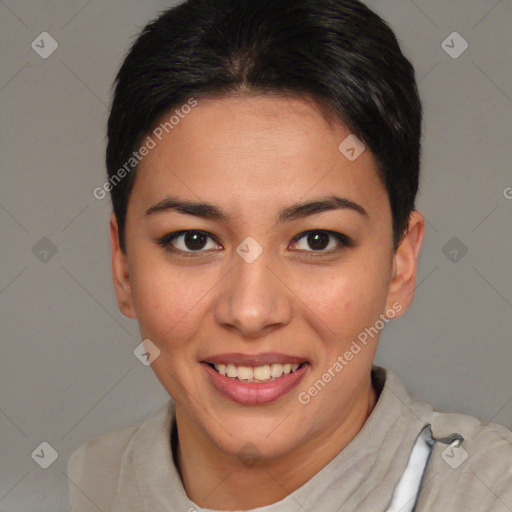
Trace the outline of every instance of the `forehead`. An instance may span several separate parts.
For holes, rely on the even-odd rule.
[[[382,206],[377,203],[387,199],[384,187],[376,171],[376,162],[369,150],[364,150],[356,160],[350,161],[338,148],[351,133],[340,121],[328,123],[315,103],[306,99],[264,95],[241,95],[236,97],[199,98],[195,107],[181,111],[179,106],[162,116],[156,126],[160,126],[159,136],[148,134],[156,144],[140,162],[132,198],[143,207],[162,199],[166,194],[223,204],[227,209],[231,205],[242,211],[246,208],[278,208],[284,204],[336,193],[360,203],[368,210]],[[166,123],[174,114],[173,123]]]

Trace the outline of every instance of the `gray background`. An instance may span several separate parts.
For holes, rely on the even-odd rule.
[[[132,354],[140,339],[136,322],[123,317],[118,311],[111,282],[108,233],[109,201],[95,199],[91,191],[104,183],[105,128],[113,78],[132,39],[146,22],[172,3],[156,0],[70,1],[0,0],[1,74],[0,82],[2,186],[0,200],[0,223],[2,238],[1,299],[1,450],[0,509],[4,511],[69,511],[66,465],[70,453],[90,437],[136,423],[169,398],[149,368],[142,365]],[[508,0],[374,0],[366,3],[389,22],[415,67],[425,111],[422,180],[417,206],[428,219],[415,300],[407,315],[389,325],[382,334],[376,362],[395,371],[412,394],[432,403],[437,409],[465,413],[512,427],[512,348],[512,274],[510,270],[512,242],[512,181],[510,139],[512,120],[512,2]],[[45,440],[58,452],[58,459],[47,469],[40,468],[30,455]],[[440,45],[455,30],[470,44],[466,52],[454,60]],[[48,59],[42,59],[30,45],[45,30],[60,46]],[[50,246],[43,236],[50,240],[58,252],[43,254]]]

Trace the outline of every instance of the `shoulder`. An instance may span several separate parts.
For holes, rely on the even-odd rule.
[[[426,502],[425,510],[484,511],[494,512],[512,510],[512,432],[503,426],[495,423],[483,423],[476,418],[466,415],[434,412],[430,421],[434,438],[438,440],[434,446],[425,479],[423,498]],[[460,434],[464,439],[461,443],[448,444],[438,441],[454,433]]]
[[[111,510],[116,498],[118,487],[123,478],[132,477],[134,458],[145,459],[149,450],[158,440],[161,447],[169,445],[169,427],[175,412],[172,400],[168,400],[150,414],[147,418],[133,426],[96,436],[80,446],[71,454],[67,466],[71,507],[73,512],[88,512],[92,510]]]
[[[94,437],[77,448],[69,458],[67,466],[70,500],[73,512],[80,512],[90,510],[94,506],[101,510],[110,510],[115,494],[123,455],[131,439],[142,423],[127,428],[107,433]]]
[[[166,402],[156,409],[144,420],[132,426],[100,435],[92,438],[80,446],[71,454],[67,464],[67,474],[69,482],[69,496],[73,512],[88,512],[92,510],[110,510],[115,499],[120,477],[128,471],[133,453],[139,451],[145,452],[147,447],[144,443],[148,441],[153,442],[160,437],[162,444],[167,437],[170,422],[174,412],[172,400]]]
[[[504,464],[508,471],[512,471],[511,457],[512,453],[512,432],[504,426],[496,423],[484,422],[477,418],[470,415],[437,411],[428,403],[410,396],[401,383],[397,376],[391,371],[378,368],[376,369],[385,371],[385,387],[390,389],[392,397],[400,401],[406,414],[410,416],[419,427],[430,423],[434,438],[438,440],[446,438],[455,433],[463,437],[462,447],[471,451],[476,459],[486,457],[493,452],[497,456],[494,460],[496,465]],[[446,447],[441,441],[435,445]]]
[[[430,424],[435,442],[425,473],[416,511],[421,512],[431,511],[456,512],[510,512],[512,508],[512,432],[504,426],[496,423],[487,423],[469,415],[435,411],[430,404],[414,398],[409,395],[396,375],[392,371],[386,370],[385,387],[390,389],[392,398],[401,402],[403,414],[408,416],[414,429],[419,432],[424,425]],[[453,434],[459,434],[464,440],[459,444],[448,444],[447,439]]]

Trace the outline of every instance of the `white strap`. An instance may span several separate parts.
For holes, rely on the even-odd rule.
[[[427,424],[419,434],[411,452],[407,466],[400,480],[395,489],[390,507],[385,512],[413,512],[416,504],[421,487],[423,476],[435,441],[432,434],[431,425]]]

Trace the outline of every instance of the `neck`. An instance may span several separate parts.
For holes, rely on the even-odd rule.
[[[273,504],[281,500],[306,483],[342,451],[360,431],[376,405],[377,395],[369,380],[354,401],[353,408],[341,424],[323,432],[292,452],[268,461],[262,460],[255,466],[241,465],[238,458],[220,451],[204,436],[197,437],[198,431],[187,428],[188,424],[177,411],[177,423],[179,435],[177,454],[177,460],[183,485],[188,497],[199,507],[217,510],[247,510]]]

